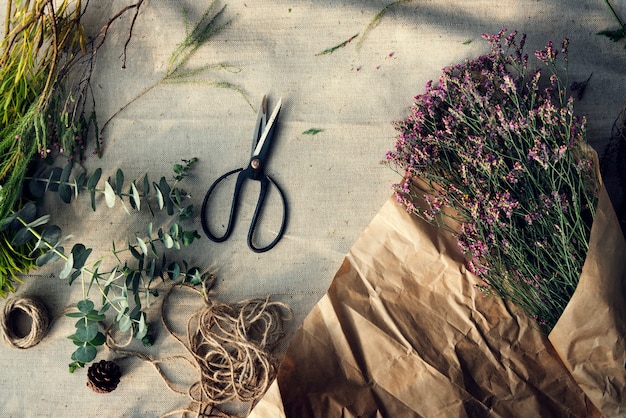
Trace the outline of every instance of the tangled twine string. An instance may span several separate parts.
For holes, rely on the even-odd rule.
[[[162,359],[155,359],[146,354],[127,351],[115,346],[113,339],[108,336],[108,345],[115,351],[122,354],[129,354],[150,362],[154,365],[170,389],[178,393],[184,393],[174,387],[160,368],[159,364],[176,359],[185,360],[197,370],[200,376],[199,380],[192,384],[186,393],[196,405],[197,409],[187,409],[169,412],[166,416],[181,413],[193,412],[198,416],[230,416],[222,411],[214,410],[214,406],[235,402],[249,404],[250,411],[254,404],[267,390],[276,376],[278,361],[270,352],[284,335],[283,330],[283,321],[291,316],[290,306],[280,302],[270,302],[270,297],[250,299],[234,304],[217,303],[208,299],[208,291],[202,292],[205,306],[191,316],[187,322],[186,342],[169,327],[165,318],[164,311],[170,292],[164,298],[161,315],[164,326],[187,350],[192,355],[193,361],[184,356],[175,356]]]
[[[46,335],[50,324],[50,319],[49,314],[44,304],[34,297],[16,297],[7,301],[4,307],[1,318],[1,329],[5,340],[7,344],[15,348],[26,349],[34,346],[40,342]],[[17,325],[18,311],[20,311],[30,318],[31,322],[30,330],[27,335],[20,335],[16,328]]]
[[[278,363],[269,351],[283,335],[280,308],[286,308],[284,304],[269,301],[269,297],[265,299],[251,299],[232,305],[209,302],[207,306],[192,317],[188,325],[188,330],[190,349],[199,367],[201,373],[200,388],[202,397],[195,400],[201,402],[207,399],[216,403],[237,402],[253,402],[265,393],[274,378]]]

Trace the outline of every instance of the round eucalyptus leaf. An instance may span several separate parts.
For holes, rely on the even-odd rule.
[[[20,246],[25,244],[29,242],[34,236],[31,231],[27,228],[21,228],[16,234],[11,241],[12,245],[16,246]]]
[[[84,345],[80,347],[72,354],[71,359],[83,363],[88,363],[95,359],[97,354],[97,350],[94,346],[90,345]]]
[[[62,232],[61,228],[56,225],[53,225],[42,232],[41,239],[37,244],[37,248],[45,248],[47,247],[46,243],[54,247],[58,243],[61,236]]]
[[[59,167],[54,167],[51,171],[48,178],[48,189],[54,192],[57,192],[58,190],[60,179],[63,171],[64,170]]]
[[[94,339],[99,331],[98,324],[91,324],[86,327],[81,327],[76,329],[76,333],[75,334],[77,338],[81,341],[85,342],[89,342]]]
[[[84,300],[79,301],[77,305],[77,308],[82,312],[86,314],[91,312],[94,308],[94,304],[91,300],[87,299],[82,299]]]
[[[64,248],[62,247],[58,247],[54,250],[51,250],[39,256],[36,260],[36,265],[39,267],[55,261],[60,258],[60,254],[64,254]]]

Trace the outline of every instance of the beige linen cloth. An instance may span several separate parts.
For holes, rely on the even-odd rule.
[[[424,404],[424,415],[453,416],[467,404],[472,411],[512,411],[515,393],[522,408],[537,406],[537,396],[555,417],[567,405],[579,415],[594,410],[596,399],[582,391],[595,380],[594,369],[611,365],[608,350],[622,340],[586,334],[603,352],[571,366],[577,382],[534,328],[499,302],[474,294],[472,278],[462,270],[453,243],[416,223],[387,198],[398,174],[379,164],[396,136],[391,121],[404,118],[413,96],[422,92],[426,81],[438,78],[441,68],[484,53],[489,49],[479,36],[505,28],[527,33],[528,52],[570,37],[570,80],[582,81],[593,75],[577,111],[588,116],[588,139],[600,150],[626,100],[626,53],[621,45],[595,34],[616,24],[603,0],[342,0],[218,0],[217,6],[227,5],[222,20],[231,22],[189,60],[190,68],[209,67],[192,83],[160,84],[117,115],[104,131],[104,158],[87,158],[84,165],[90,173],[100,166],[104,179],[122,167],[127,180],[171,176],[171,166],[182,158],[199,157],[192,176],[182,184],[198,209],[208,186],[219,176],[248,162],[257,107],[266,93],[272,103],[284,99],[268,173],[284,188],[291,213],[285,236],[273,250],[259,255],[247,249],[246,237],[258,190],[250,186],[231,239],[218,245],[203,237],[180,257],[218,276],[214,297],[222,303],[269,295],[275,300],[290,304],[294,311],[281,352],[295,338],[281,370],[274,395],[283,395],[290,416],[312,415],[311,403],[322,411],[373,411],[396,394],[399,411],[415,411]],[[82,299],[82,286],[59,281],[60,263],[30,273],[16,295],[39,296],[56,319],[42,343],[27,350],[14,350],[0,343],[0,417],[119,417],[158,416],[187,406],[188,399],[169,390],[149,364],[132,359],[120,360],[123,377],[117,389],[104,397],[86,388],[86,371],[66,372],[74,346],[66,337],[74,332],[74,321],[62,316],[65,307]],[[121,58],[132,13],[111,26],[94,68],[92,86],[101,123],[164,76],[170,56],[212,0],[145,0],[129,42],[125,70]],[[54,223],[73,236],[66,248],[78,241],[94,249],[94,259],[109,252],[113,239],[120,247],[144,230],[150,216],[128,216],[119,205],[109,210],[102,201],[92,213],[87,195],[66,206],[53,194],[46,201]],[[148,316],[158,335],[154,347],[132,346],[158,359],[187,353],[158,323],[158,297]],[[87,31],[94,34],[109,17],[136,0],[90,0]],[[170,319],[183,334],[186,321],[202,304],[183,297],[171,300]],[[582,340],[565,335],[555,344],[562,359],[580,359]],[[270,237],[281,220],[270,209],[258,232]],[[167,365],[169,376],[188,383],[185,363]],[[610,316],[586,295],[590,308],[571,317]],[[606,375],[607,400],[620,391],[619,376]],[[315,359],[303,371],[293,355],[300,350]],[[215,88],[214,82],[237,85],[247,98],[233,89]],[[321,53],[359,34],[353,41],[329,54]],[[222,199],[220,213],[227,216],[231,199]],[[116,355],[102,348],[97,359],[113,359]],[[626,3],[614,1],[617,12],[626,17]],[[184,225],[202,232],[198,218]],[[3,23],[7,0],[0,0],[0,19]],[[380,410],[379,415],[394,417],[394,409]],[[362,328],[369,339],[355,341]],[[385,256],[385,265],[379,265],[377,253]],[[384,272],[375,288],[370,283]],[[518,321],[518,332],[507,327]]]

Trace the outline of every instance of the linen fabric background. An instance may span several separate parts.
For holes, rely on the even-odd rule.
[[[192,176],[182,184],[198,210],[208,186],[220,175],[247,163],[256,110],[264,94],[270,97],[270,107],[282,96],[283,104],[268,172],[286,191],[290,212],[286,235],[274,249],[264,254],[251,253],[246,244],[247,227],[256,203],[256,188],[247,187],[239,220],[229,241],[215,244],[204,237],[180,255],[219,278],[211,296],[226,303],[266,295],[291,305],[295,316],[287,325],[283,351],[304,319],[327,290],[345,255],[391,194],[390,186],[400,176],[380,163],[395,137],[392,121],[404,118],[413,96],[422,92],[426,81],[438,78],[441,68],[486,52],[489,48],[479,35],[506,29],[528,33],[527,51],[542,48],[548,40],[570,39],[570,81],[584,81],[593,73],[583,99],[577,105],[577,112],[588,116],[588,142],[601,152],[611,134],[612,125],[626,102],[623,70],[626,58],[623,46],[595,33],[618,26],[603,0],[562,2],[555,0],[467,0],[361,1],[218,1],[217,6],[226,5],[223,20],[231,22],[193,56],[190,66],[210,66],[191,83],[162,84],[134,101],[137,96],[163,78],[172,52],[185,36],[186,25],[194,25],[211,1],[145,0],[128,44],[126,68],[122,68],[122,54],[133,12],[114,23],[98,56],[92,80],[98,115],[101,123],[127,104],[133,102],[110,122],[103,134],[104,157],[89,157],[84,165],[90,172],[102,166],[104,179],[122,167],[128,181],[148,175],[154,180],[171,174],[171,166],[182,158],[198,157]],[[62,316],[66,306],[83,298],[78,282],[71,287],[57,278],[63,264],[56,264],[37,270],[25,278],[16,295],[34,295],[42,299],[55,319],[47,337],[36,347],[21,351],[0,345],[2,401],[0,411],[2,416],[156,416],[188,405],[188,399],[171,391],[150,364],[131,358],[119,360],[124,375],[118,389],[103,397],[85,387],[86,371],[66,372],[73,346],[66,337],[74,332],[73,321]],[[66,206],[53,194],[45,202],[54,222],[73,237],[65,248],[78,241],[94,249],[94,259],[111,249],[111,240],[123,244],[142,232],[150,219],[145,213],[128,216],[119,204],[110,210],[101,202],[93,213],[85,196]],[[159,301],[148,314],[157,331],[156,345],[147,351],[156,359],[187,352],[158,324]],[[188,317],[202,305],[200,299],[181,294],[172,297],[166,314],[181,334]],[[104,22],[132,1],[90,1],[87,18],[88,32],[95,33]],[[280,212],[274,192],[259,232],[268,237],[277,229]],[[195,377],[192,371],[176,363],[164,367],[181,388]],[[223,196],[219,214],[226,216],[231,196]],[[329,54],[321,53],[357,35],[351,42]],[[626,17],[626,4],[614,3],[617,13]],[[99,358],[116,358],[115,354],[101,348]],[[199,217],[185,226],[201,231]],[[219,87],[214,83],[229,83],[238,89]],[[0,14],[4,14],[6,1],[0,1]],[[322,130],[314,135],[304,133],[310,129]],[[611,195],[616,203],[622,196]],[[611,191],[611,179],[605,179]]]

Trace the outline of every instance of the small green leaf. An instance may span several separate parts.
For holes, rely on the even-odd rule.
[[[74,373],[76,369],[85,367],[84,366],[84,363],[82,363],[78,361],[74,361],[68,365],[70,374],[71,373]]]
[[[170,279],[174,281],[180,276],[181,269],[179,264],[175,262],[172,262],[168,268],[170,275]]]
[[[146,273],[147,277],[151,280],[154,278],[156,267],[156,259],[152,258],[149,263],[149,265],[147,269],[146,268]]]
[[[132,198],[134,205],[137,210],[141,210],[140,209],[141,202],[139,193],[133,181],[131,184]]]
[[[72,354],[71,359],[83,363],[88,363],[94,360],[97,354],[97,349],[93,346],[89,345],[85,345],[80,347]]]
[[[9,228],[13,222],[17,220],[18,216],[18,213],[13,213],[5,218],[0,224],[0,231],[3,231]]]
[[[84,346],[85,342],[81,341],[76,335],[77,334],[74,334],[67,337],[67,338],[71,340],[75,345],[80,346]]]
[[[111,303],[107,302],[105,302],[100,309],[99,308],[98,314],[103,316],[103,318],[105,318],[104,313],[108,311],[110,308],[111,307]]]
[[[74,281],[76,279],[81,275],[81,270],[74,270],[71,274],[68,280],[68,285],[71,285]]]
[[[104,334],[100,332],[98,332],[94,338],[89,341],[89,344],[93,346],[98,346],[102,345],[106,342],[106,338]]]
[[[116,316],[115,321],[119,323],[129,310],[127,301],[124,299],[126,302],[126,307],[120,310]]]
[[[64,254],[64,247],[58,247],[54,249],[56,250],[51,250],[39,256],[36,260],[36,266],[41,267],[47,264],[57,260],[62,256],[59,254]]]
[[[11,244],[15,246],[20,246],[25,244],[31,241],[34,237],[34,236],[30,230],[26,227],[21,229],[16,233],[16,234],[11,241]]]
[[[203,278],[201,273],[199,269],[194,267],[194,268],[190,269],[188,273],[188,280],[191,285],[197,285],[202,283],[203,282]]]
[[[89,313],[85,316],[88,320],[93,321],[100,322],[98,321],[103,321],[106,317],[105,315],[98,313],[95,310]]]
[[[87,189],[90,190],[95,190],[96,187],[100,179],[102,173],[102,169],[101,168],[97,168],[94,172],[89,178],[87,182]]]
[[[128,301],[126,297],[122,296],[117,296],[113,298],[110,301],[111,304],[118,304],[118,307],[121,309],[128,307]]]
[[[20,218],[27,223],[29,223],[33,221],[36,217],[37,211],[36,205],[32,202],[28,202],[19,210],[18,214],[19,218]]]
[[[179,208],[179,218],[181,221],[185,220],[190,219],[193,217],[194,207],[193,203],[183,208]]]
[[[171,189],[164,176],[160,180],[159,186],[164,196],[164,201],[166,210],[168,215],[172,216],[174,212],[173,203],[170,197],[171,191]]]
[[[148,251],[146,244],[141,237],[136,237],[137,243],[143,255],[147,255]]]
[[[129,244],[128,246],[128,250],[130,251],[132,256],[136,259],[140,261],[143,260],[143,256],[142,255],[136,248]]]
[[[59,278],[63,280],[68,278],[72,270],[73,266],[73,253],[70,253],[66,261],[63,269],[59,274]]]
[[[120,196],[122,196],[123,191],[122,189],[124,181],[124,175],[122,170],[118,169],[116,172],[115,185],[116,189],[116,194]]]
[[[313,136],[318,134],[324,131],[324,129],[315,128],[311,128],[307,130],[302,132],[303,135],[311,135]]]
[[[63,170],[59,167],[54,167],[51,171],[48,180],[48,189],[54,192],[57,192],[58,190],[60,180]]]
[[[104,184],[105,189],[104,187],[105,200],[106,204],[109,208],[113,208],[115,204],[115,192],[112,187],[108,181],[107,180]]]
[[[102,173],[102,169],[98,168],[90,177],[87,182],[87,189],[89,190],[90,194],[91,204],[92,210],[96,211],[95,200],[95,195],[97,183],[99,182]]]
[[[129,331],[132,325],[132,321],[130,317],[126,315],[123,315],[118,322],[118,326],[120,331],[123,332]]]
[[[170,227],[170,235],[175,239],[179,238],[178,237],[179,231],[179,225],[175,223],[173,223]]]
[[[104,286],[105,288],[109,286],[116,280],[117,276],[117,267],[115,267],[107,280],[104,284]]]
[[[70,203],[72,196],[72,191],[71,187],[69,183],[69,178],[71,171],[72,167],[73,166],[69,163],[65,165],[61,174],[59,187],[58,191],[60,197],[64,203]]]
[[[75,335],[81,341],[86,342],[90,342],[96,336],[99,331],[98,324],[91,324],[86,327],[77,328]]]
[[[144,312],[143,311],[140,315],[139,322],[137,328],[138,328],[135,337],[140,340],[144,338],[147,334],[148,328],[146,324],[146,317]]]
[[[67,317],[76,318],[84,318],[85,316],[86,315],[82,312],[70,312],[65,314]]]
[[[188,246],[192,244],[193,243],[195,239],[197,239],[201,238],[197,231],[184,231],[182,235],[182,241],[184,246]]]
[[[75,196],[77,197],[79,192],[78,189],[85,186],[87,178],[87,174],[86,172],[82,172],[78,177],[74,179],[74,184],[76,189],[75,192]]]
[[[150,192],[150,185],[147,174],[145,174],[143,180],[143,192],[144,196],[148,196]]]
[[[82,269],[92,251],[92,248],[87,248],[82,244],[79,243],[74,245],[71,251],[73,256],[73,268],[78,270]]]
[[[171,249],[174,245],[174,241],[173,239],[168,233],[164,232],[162,237],[161,240],[166,248],[169,249]]]
[[[47,248],[46,243],[54,247],[58,243],[61,236],[62,232],[61,228],[56,225],[52,225],[41,233],[41,239],[36,243],[36,248]]]
[[[47,180],[43,180],[40,176],[44,173],[45,167],[44,167],[33,174],[33,178],[29,181],[28,185],[30,193],[37,199],[43,197],[47,189]]]
[[[90,313],[94,308],[94,304],[91,300],[87,299],[82,299],[84,300],[79,301],[76,307],[80,310],[79,311],[85,314]]]
[[[158,204],[159,210],[162,210],[164,207],[164,197],[162,192],[159,187],[156,183],[153,183],[153,187],[155,188],[157,202]]]
[[[45,215],[36,219],[29,222],[28,221],[27,227],[31,228],[35,228],[42,225],[46,224],[50,219],[50,215]]]
[[[72,200],[72,186],[66,183],[64,183],[59,186],[59,196],[63,202],[64,203],[70,203]]]

